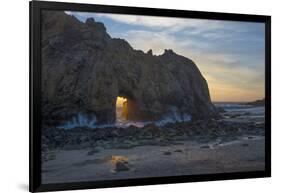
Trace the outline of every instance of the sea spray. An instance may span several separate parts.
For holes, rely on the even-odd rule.
[[[130,126],[134,126],[140,128],[153,123],[158,126],[163,126],[169,123],[183,122],[187,122],[191,121],[191,115],[187,114],[182,114],[174,112],[173,113],[165,116],[159,120],[155,121],[132,121],[123,119],[119,119],[117,118],[116,122],[113,124],[97,124],[97,120],[95,116],[88,116],[82,113],[79,113],[70,120],[58,126],[58,128],[69,129],[71,129],[79,127],[85,127],[94,129],[95,128],[116,127],[126,128]]]
[[[59,126],[58,127],[58,128],[71,129],[78,127],[85,127],[92,128],[96,127],[97,120],[95,116],[90,116],[85,115],[82,113],[78,113],[77,116],[72,117],[72,119]]]

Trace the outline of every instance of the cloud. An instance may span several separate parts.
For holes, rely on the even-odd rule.
[[[211,20],[211,26],[210,24],[210,20],[204,19],[196,19],[184,18],[156,16],[142,16],[136,15],[116,14],[100,13],[78,12],[74,12],[68,11],[65,13],[79,17],[85,20],[92,17],[97,18],[107,18],[112,20],[116,22],[124,23],[125,24],[139,26],[148,27],[155,30],[162,30],[164,29],[173,32],[179,31],[185,29],[190,30],[190,32],[194,34],[198,34],[206,31],[218,29],[223,29],[224,21],[215,20]]]
[[[140,25],[148,27],[153,27],[166,28],[175,27],[179,29],[183,27],[190,26],[196,26],[201,23],[202,23],[202,21],[194,19],[190,19],[174,18],[168,17],[148,16],[129,15],[121,14],[113,14],[97,13],[77,12],[67,12],[65,13],[85,18],[94,17],[102,17],[109,18],[117,22],[120,22],[132,25]]]
[[[147,51],[152,48],[154,55],[159,55],[163,53],[165,48],[166,49],[173,49],[173,50],[178,52],[185,46],[190,46],[195,42],[189,41],[180,42],[173,36],[172,36],[165,32],[161,32],[157,33],[147,31],[139,30],[131,30],[127,33],[122,35],[122,38],[126,39],[135,49],[144,50],[142,51]],[[173,46],[176,44],[178,46]]]

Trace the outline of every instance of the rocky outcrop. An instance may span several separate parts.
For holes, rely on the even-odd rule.
[[[46,151],[56,149],[75,149],[96,148],[87,153],[88,155],[92,155],[98,152],[100,148],[103,149],[125,149],[147,145],[170,146],[184,140],[190,140],[210,142],[214,142],[223,141],[223,142],[236,140],[246,136],[264,136],[265,130],[264,122],[255,122],[251,121],[247,122],[241,122],[233,121],[233,122],[217,120],[197,120],[199,121],[174,123],[163,126],[158,126],[152,123],[141,128],[133,126],[126,128],[111,127],[90,129],[88,128],[61,129],[54,127],[47,127],[42,129],[42,151]]]
[[[264,106],[265,104],[265,98],[258,100],[246,103],[244,104],[248,105],[259,106]]]
[[[124,39],[111,38],[103,24],[96,21],[92,18],[87,19],[85,23],[79,21],[73,16],[68,15],[61,11],[42,11],[42,18],[42,100],[43,123],[49,125],[55,125],[71,119],[79,114],[89,120],[95,120],[99,123],[113,123],[115,119],[115,104],[117,96],[127,97],[127,118],[131,120],[156,120],[166,116],[182,116],[191,115],[193,119],[203,119],[217,117],[217,111],[211,102],[207,83],[194,62],[187,58],[179,55],[170,50],[165,50],[164,55],[154,56],[151,50],[146,53],[134,49]]]

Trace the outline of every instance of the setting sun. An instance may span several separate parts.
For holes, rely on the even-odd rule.
[[[128,101],[127,100],[127,99],[123,97],[119,97],[118,95],[116,102],[116,106],[122,107],[124,102]]]

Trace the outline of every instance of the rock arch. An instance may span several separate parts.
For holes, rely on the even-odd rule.
[[[97,22],[93,19],[89,19],[84,23],[60,11],[43,11],[42,17],[42,103],[43,123],[55,125],[62,121],[68,120],[80,113],[90,117],[96,117],[98,124],[111,123],[115,122],[115,102],[117,96],[123,96],[128,98],[128,118],[134,120],[156,120],[170,114],[191,115],[193,119],[203,119],[217,117],[216,109],[211,102],[207,83],[194,62],[189,59],[179,55],[170,50],[166,50],[162,55],[158,56],[153,55],[151,50],[147,53],[138,50],[134,50],[125,40],[112,38],[106,33],[106,29],[102,23]]]

